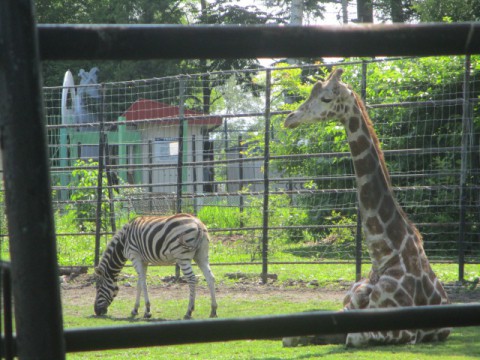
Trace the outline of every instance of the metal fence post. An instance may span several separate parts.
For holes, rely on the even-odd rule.
[[[148,179],[148,185],[149,183],[148,190],[149,194],[148,199],[149,211],[152,212],[154,207],[153,204],[152,193],[153,195],[153,185],[152,187],[153,181],[153,144],[152,140],[148,140],[147,148],[148,148]]]
[[[179,128],[178,151],[177,174],[177,182],[176,213],[181,213],[182,211],[183,182],[184,171],[183,167],[185,150],[183,145],[187,146],[188,143],[185,138],[187,133],[185,128],[188,123],[186,119],[184,114],[185,102],[185,82],[184,78],[180,78],[179,85]],[[175,267],[175,276],[177,280],[180,278],[180,268],[178,264]]]
[[[179,85],[179,124],[178,147],[177,177],[177,183],[176,212],[181,214],[182,210],[183,181],[184,171],[183,170],[184,156],[184,144],[187,145],[187,143],[184,138],[186,135],[185,126],[187,123],[184,114],[185,86],[183,78],[180,78]]]
[[[99,262],[100,252],[100,242],[102,223],[102,218],[101,214],[102,210],[103,194],[103,182],[104,160],[105,149],[106,139],[106,135],[104,129],[104,121],[103,104],[104,100],[103,91],[102,92],[102,110],[100,114],[99,121],[99,138],[98,161],[97,188],[97,197],[95,221],[96,221],[95,238],[95,250],[94,265],[98,266]]]
[[[58,267],[57,263],[55,230],[51,196],[51,188],[41,85],[41,75],[36,26],[33,9],[33,1],[6,0],[0,2],[0,43],[2,47],[0,54],[0,129],[5,187],[5,198],[10,244],[12,284],[13,288],[18,359],[65,359],[65,343],[63,330]]]
[[[112,188],[114,185],[114,181],[111,168],[110,167],[111,163],[109,143],[107,134],[105,134],[106,141],[105,142],[105,168],[107,180],[107,186],[109,206],[109,219],[112,232],[116,232],[116,226],[115,205],[115,201]]]
[[[239,206],[240,220],[239,224],[240,228],[244,227],[243,217],[244,209],[244,197],[243,193],[244,189],[244,181],[243,183],[244,173],[243,151],[242,147],[243,141],[242,136],[243,135],[239,134],[238,139],[238,147],[239,169]]]
[[[192,134],[192,164],[193,162],[192,177],[193,187],[192,191],[193,203],[193,213],[196,217],[198,213],[197,194],[197,170],[196,161],[197,163],[196,156],[196,138],[195,134]]]
[[[266,82],[265,119],[265,132],[264,139],[265,143],[264,158],[264,186],[263,209],[263,220],[262,243],[262,271],[261,278],[264,285],[267,281],[268,273],[268,253],[269,215],[269,173],[270,151],[270,127],[271,83],[271,70],[267,68],[266,75]]]
[[[460,189],[460,211],[459,226],[458,249],[458,273],[459,281],[464,282],[465,251],[466,219],[466,211],[468,198],[467,183],[469,153],[472,140],[472,123],[470,97],[470,78],[471,62],[470,57],[468,54],[465,59],[463,92],[462,127],[461,160]]]

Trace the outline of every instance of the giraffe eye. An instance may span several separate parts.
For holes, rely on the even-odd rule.
[[[320,100],[325,103],[329,103],[334,99],[322,98],[320,99]]]

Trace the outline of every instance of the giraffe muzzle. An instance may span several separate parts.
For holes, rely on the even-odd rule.
[[[296,116],[295,112],[291,112],[287,117],[284,123],[284,127],[287,128],[292,129],[298,127],[300,124],[300,122],[296,121]]]

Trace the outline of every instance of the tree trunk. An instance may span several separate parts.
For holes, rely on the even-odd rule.
[[[373,23],[373,11],[372,0],[357,0],[357,22],[362,23]]]
[[[291,6],[291,10],[290,25],[302,25],[303,19],[303,10],[304,6],[303,4],[303,0],[292,0]]]
[[[391,0],[391,17],[393,22],[396,23],[401,23],[405,22],[405,20],[402,5],[402,0]]]

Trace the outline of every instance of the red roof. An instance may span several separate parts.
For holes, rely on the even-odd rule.
[[[179,124],[180,107],[169,105],[164,103],[146,99],[139,99],[128,108],[123,115],[127,121],[156,120],[163,125]],[[220,116],[206,115],[200,112],[184,109],[184,114],[185,118],[196,117],[188,120],[188,125],[209,125],[209,127],[216,127],[222,124],[222,119]]]

